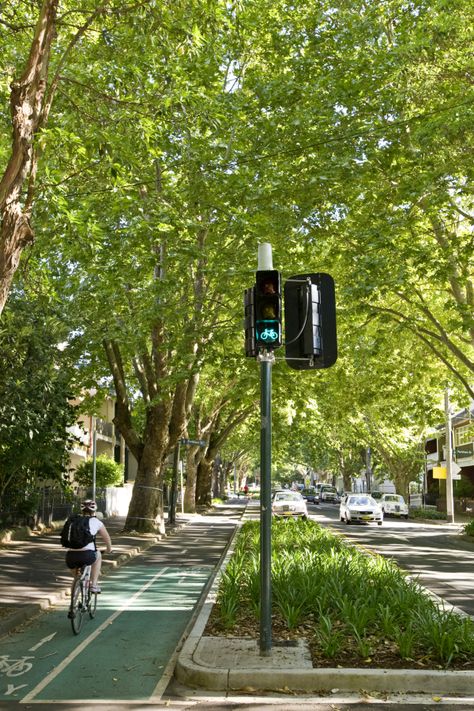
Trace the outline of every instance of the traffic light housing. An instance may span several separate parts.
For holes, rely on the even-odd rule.
[[[260,270],[256,272],[256,280],[254,296],[255,306],[255,344],[257,349],[272,350],[282,345],[282,312],[281,289],[281,279],[280,272],[276,270]]]
[[[293,276],[286,281],[284,288],[285,310],[285,356],[287,364],[292,368],[297,370],[318,369],[330,367],[334,364],[337,358],[336,313],[334,280],[329,274],[321,273],[312,273]]]

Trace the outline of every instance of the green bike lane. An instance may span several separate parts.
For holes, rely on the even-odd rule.
[[[196,607],[235,529],[236,519],[221,516],[188,525],[170,539],[160,542],[102,581],[103,593],[99,596],[96,616],[91,621],[86,614],[80,635],[74,636],[67,615],[67,602],[61,607],[43,614],[14,634],[1,640],[0,655],[0,702],[18,702],[22,704],[99,701],[158,701],[165,690],[174,667],[175,651],[193,616]]]

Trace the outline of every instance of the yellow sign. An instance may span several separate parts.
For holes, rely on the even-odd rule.
[[[446,479],[447,477],[447,471],[446,467],[434,467],[433,470],[433,478],[438,479]]]

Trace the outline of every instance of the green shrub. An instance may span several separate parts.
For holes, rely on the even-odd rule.
[[[447,516],[444,512],[440,512],[436,510],[430,509],[423,509],[410,509],[409,514],[411,518],[417,518],[435,520],[447,520]]]
[[[96,486],[100,488],[111,486],[122,485],[124,473],[123,466],[117,463],[106,455],[101,455],[96,458]],[[74,474],[74,478],[80,486],[87,487],[92,486],[93,472],[93,459],[89,459],[79,465]]]
[[[420,660],[425,667],[428,662],[447,667],[457,663],[472,663],[474,646],[474,624],[471,619],[440,609],[424,589],[391,561],[378,555],[370,555],[314,522],[315,521],[275,521],[272,527],[272,616],[279,628],[309,637],[317,656],[335,660],[348,649],[362,662],[366,663],[388,648],[401,660]],[[244,619],[248,628],[258,629],[260,606],[259,521],[247,521],[241,528],[233,554],[220,582],[215,613],[226,634],[237,630]]]
[[[471,521],[464,526],[464,533],[467,535],[474,536],[474,519],[471,520]]]

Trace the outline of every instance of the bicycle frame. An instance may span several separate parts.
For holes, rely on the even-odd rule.
[[[94,619],[97,603],[97,594],[90,591],[91,565],[85,565],[75,570],[75,574],[71,589],[71,601],[68,616],[71,621],[72,630],[76,635],[80,633],[85,612],[88,612],[90,618]]]

